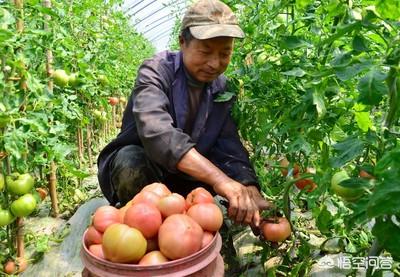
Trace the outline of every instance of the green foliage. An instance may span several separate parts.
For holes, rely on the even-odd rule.
[[[247,1],[225,0],[239,15],[241,26],[247,35],[244,39],[236,41],[236,47],[229,73],[232,89],[239,101],[233,110],[242,137],[249,143],[250,151],[265,193],[279,206],[287,200],[282,199],[284,180],[276,169],[280,156],[286,156],[290,162],[299,164],[303,173],[307,167],[316,167],[315,179],[318,183],[318,190],[292,198],[298,206],[305,200],[311,206],[319,231],[328,237],[345,236],[348,240],[347,249],[360,255],[367,254],[364,247],[372,241],[371,228],[365,230],[365,224],[376,222],[372,232],[377,241],[397,260],[399,256],[399,248],[392,243],[399,234],[400,206],[398,200],[400,196],[398,150],[400,139],[399,107],[400,83],[400,35],[399,1],[362,0],[352,1],[329,0],[323,1],[298,0],[294,1]],[[330,178],[338,170],[346,170],[351,178],[342,184],[347,189],[361,189],[365,192],[361,198],[351,203],[333,194],[330,188]],[[371,180],[360,179],[359,172],[366,165],[375,179]],[[298,261],[292,261],[290,268]]]
[[[44,7],[42,1],[23,1],[23,8],[19,9],[12,1],[0,1],[0,172],[7,176],[10,172],[31,173],[35,176],[35,186],[47,186],[51,161],[57,165],[57,187],[60,211],[76,208],[68,204],[71,200],[81,203],[87,199],[78,186],[82,178],[88,175],[88,168],[93,166],[97,152],[115,133],[115,120],[120,122],[124,103],[114,108],[106,102],[108,97],[128,97],[134,84],[137,70],[142,61],[154,53],[154,49],[146,39],[136,31],[119,7],[123,1],[79,0],[77,1],[51,1],[51,7]],[[0,242],[8,240],[8,245],[2,243],[0,259],[14,254],[11,228],[4,232],[0,229]],[[0,208],[9,207],[7,198],[0,195]],[[48,67],[47,59],[51,60],[51,71]],[[38,251],[44,251],[44,247],[38,245]],[[92,164],[86,163],[87,158]],[[28,213],[20,212],[22,216]],[[95,116],[99,112],[101,117]]]

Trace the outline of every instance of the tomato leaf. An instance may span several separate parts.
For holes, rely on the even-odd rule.
[[[284,72],[281,73],[284,75],[298,77],[302,77],[307,73],[304,70],[298,67],[296,67],[291,70]]]
[[[388,89],[384,82],[385,78],[386,78],[386,74],[376,69],[372,69],[363,77],[360,80],[357,87],[360,93],[358,100],[360,102],[367,105],[375,105],[379,104],[382,99],[384,95],[388,93]]]
[[[326,205],[323,205],[316,219],[316,224],[319,230],[320,230],[322,234],[326,234],[329,233],[329,232],[332,227],[332,223],[333,217],[332,215],[327,208]]]
[[[349,137],[344,141],[340,142],[334,145],[333,146],[337,155],[334,157],[330,159],[330,162],[333,167],[338,168],[350,161],[361,155],[364,147],[364,142],[354,137]]]
[[[313,103],[315,106],[319,117],[320,117],[324,116],[326,112],[326,108],[323,96],[320,92],[316,91],[315,91],[312,96],[313,96]]]
[[[376,5],[377,10],[381,16],[382,15],[385,19],[386,18],[394,20],[399,20],[400,18],[400,2],[397,0],[379,0],[377,4]]]
[[[296,36],[284,36],[281,41],[281,45],[283,48],[290,49],[294,49],[306,46],[309,45],[303,39],[302,37]]]
[[[377,217],[383,215],[389,215],[400,214],[400,206],[398,203],[398,199],[400,199],[400,146],[397,147],[397,148],[386,153],[383,157],[377,164],[374,172],[378,178],[374,193],[371,195],[367,211],[369,217]]]
[[[372,230],[372,233],[378,238],[379,244],[389,251],[394,259],[399,260],[400,258],[400,244],[395,242],[400,242],[400,227],[395,224],[389,217],[385,220],[381,220],[377,221]]]
[[[235,95],[235,94],[236,93],[227,91],[223,93],[219,93],[217,97],[214,100],[214,102],[226,102],[232,99]]]

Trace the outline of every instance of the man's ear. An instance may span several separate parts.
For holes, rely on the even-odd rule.
[[[185,46],[185,42],[183,37],[181,36],[179,36],[179,44],[181,49]]]

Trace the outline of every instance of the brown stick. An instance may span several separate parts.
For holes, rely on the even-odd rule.
[[[91,140],[92,140],[91,135],[91,125],[89,124],[88,123],[86,132],[87,148],[89,164],[89,166],[90,168],[93,164],[92,154],[91,145],[92,145]]]
[[[24,18],[23,9],[23,0],[14,0],[14,3],[18,11],[17,21],[16,26],[17,31],[19,32],[23,32],[24,28],[24,23],[23,16]]]
[[[57,217],[59,216],[58,201],[56,188],[57,186],[57,181],[56,172],[57,168],[55,162],[53,161],[51,161],[50,166],[50,173],[48,177],[49,185],[49,189],[52,205],[52,215],[53,217]]]
[[[116,106],[112,106],[112,126],[113,132],[115,128],[116,130]]]
[[[23,218],[19,217],[18,217],[16,221],[17,226],[16,243],[17,253],[17,257],[24,257],[24,237],[23,222]]]
[[[82,136],[81,129],[82,128],[78,127],[77,132],[77,139],[78,155],[80,169],[82,167],[83,163],[83,159],[82,142]]]

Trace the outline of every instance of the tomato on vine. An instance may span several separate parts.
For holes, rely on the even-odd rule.
[[[291,234],[292,230],[289,222],[286,218],[282,217],[276,217],[278,218],[274,218],[264,219],[260,226],[262,233],[266,241],[267,240],[273,242],[281,242],[287,239]]]
[[[347,187],[340,185],[343,181],[350,179],[350,178],[346,171],[343,170],[336,173],[332,176],[331,183],[331,188],[334,193],[342,198],[347,201],[354,201],[361,197],[362,196],[364,192],[362,189],[358,188],[353,188]]]
[[[4,210],[0,208],[0,227],[6,226],[12,222],[13,222],[15,218],[12,213],[8,210]]]
[[[21,174],[17,173],[13,173],[8,176],[6,176],[6,180],[7,190],[11,193],[18,195],[23,195],[29,192],[30,192],[33,187],[34,183],[34,178],[28,173]]]
[[[31,194],[30,195],[29,193],[22,196],[16,200],[12,202],[10,207],[11,211],[14,215],[18,217],[22,217],[30,215],[35,209],[37,204],[35,197]]]

